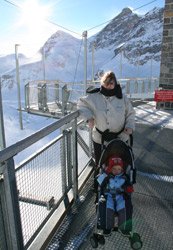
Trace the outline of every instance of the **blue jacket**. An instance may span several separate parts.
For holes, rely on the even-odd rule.
[[[115,211],[118,211],[124,208],[125,208],[125,202],[123,194],[121,194],[121,190],[123,193],[123,185],[124,185],[126,180],[125,179],[123,173],[115,176],[112,176],[110,177],[106,186],[104,195],[108,196],[107,197],[107,208],[109,208]],[[104,173],[98,176],[97,180],[100,186],[108,175],[105,173]]]

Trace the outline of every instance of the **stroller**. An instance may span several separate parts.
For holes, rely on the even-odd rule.
[[[123,160],[124,164],[124,168],[125,174],[128,178],[128,181],[132,188],[136,181],[136,170],[134,164],[134,156],[131,147],[121,140],[119,139],[112,139],[114,140],[110,141],[102,152],[100,159],[98,167],[100,171],[100,175],[106,172],[106,168],[108,161],[108,160],[111,156],[115,155],[119,157]],[[97,248],[99,244],[104,246],[105,242],[105,237],[103,237],[110,234],[108,233],[107,235],[107,222],[108,218],[106,212],[107,196],[105,192],[105,189],[101,188],[103,187],[97,183],[98,187],[97,190],[96,207],[97,221],[96,223],[94,232],[90,238],[90,242],[93,248]],[[122,234],[129,238],[131,248],[137,250],[142,248],[142,242],[139,234],[134,232],[132,232],[132,222],[130,222],[131,224],[129,228],[130,228],[130,233],[127,235]],[[119,230],[119,226],[114,228],[114,225],[111,229],[111,231],[116,231],[121,232],[121,230]],[[118,213],[115,212],[115,220],[118,214]],[[99,174],[95,180],[97,182]],[[131,196],[130,198],[130,203],[131,201]],[[122,195],[122,190],[121,193]]]

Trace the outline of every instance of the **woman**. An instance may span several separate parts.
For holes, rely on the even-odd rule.
[[[128,98],[123,94],[120,86],[117,82],[115,75],[112,71],[109,71],[104,74],[101,79],[101,87],[87,92],[88,94],[80,99],[78,103],[78,109],[80,113],[84,120],[88,122],[89,127],[92,128],[92,136],[94,148],[96,166],[98,166],[99,161],[102,149],[102,145],[111,140],[117,137],[126,142],[129,140],[129,136],[135,128],[135,112]]]

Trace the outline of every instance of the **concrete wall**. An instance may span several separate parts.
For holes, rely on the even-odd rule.
[[[161,56],[161,63],[160,78],[160,82],[159,86],[164,88],[165,89],[173,89],[173,0],[165,0],[164,20],[163,33],[162,49]]]

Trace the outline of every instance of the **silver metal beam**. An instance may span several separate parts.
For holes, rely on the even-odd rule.
[[[82,35],[83,35],[84,41],[84,94],[86,94],[87,84],[87,31],[84,31]]]
[[[14,161],[11,157],[4,165],[3,172],[3,180],[1,180],[1,191],[0,195],[3,214],[4,223],[5,227],[5,231],[6,239],[7,249],[19,250],[23,250],[24,249],[23,240],[22,230],[20,216],[19,204],[17,190],[15,175]]]
[[[16,78],[18,89],[18,103],[19,117],[19,121],[21,130],[23,130],[22,114],[21,107],[21,99],[20,86],[20,82],[19,71],[19,67],[18,52],[18,48],[19,44],[15,44],[15,51],[16,67]]]
[[[0,152],[0,162],[3,162],[12,157],[18,153],[22,151],[26,148],[30,146],[34,143],[48,135],[61,127],[67,123],[71,122],[71,120],[77,118],[79,115],[79,111],[76,111],[64,117],[52,124],[44,128],[32,135],[16,143],[1,151]]]

